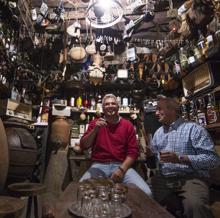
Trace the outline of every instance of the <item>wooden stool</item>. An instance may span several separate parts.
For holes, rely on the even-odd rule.
[[[214,202],[211,206],[211,210],[213,214],[214,218],[220,218],[220,202]]]
[[[32,199],[34,202],[34,212],[35,218],[38,218],[38,202],[37,198],[38,194],[41,194],[46,188],[43,184],[35,183],[15,183],[9,185],[8,188],[12,194],[18,197],[27,196],[28,198],[27,210],[26,214],[26,218],[30,218],[31,217]]]
[[[15,218],[20,216],[24,207],[24,201],[20,199],[12,197],[6,196],[0,196],[0,218],[4,218],[11,217]]]

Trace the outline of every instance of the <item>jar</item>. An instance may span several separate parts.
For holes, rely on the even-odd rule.
[[[51,128],[51,132],[50,141],[57,146],[65,148],[69,143],[70,139],[71,126],[68,122],[66,117],[62,116],[57,116],[53,122],[52,121]]]

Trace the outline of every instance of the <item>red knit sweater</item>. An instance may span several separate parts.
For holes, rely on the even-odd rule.
[[[136,159],[138,156],[138,147],[137,143],[135,130],[131,122],[123,118],[121,118],[119,122],[116,124],[110,125],[109,123],[106,127],[101,127],[98,131],[96,138],[92,147],[92,161],[101,162],[101,163],[112,162],[123,162],[126,157],[128,156],[132,158],[132,159]],[[87,130],[81,139],[87,135],[94,127],[96,123],[97,119],[91,121]]]

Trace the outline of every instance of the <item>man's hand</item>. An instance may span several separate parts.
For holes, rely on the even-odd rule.
[[[118,168],[112,173],[111,178],[114,182],[122,182],[122,180],[124,176],[125,173],[120,169]]]
[[[179,163],[179,159],[177,154],[174,152],[160,152],[160,161],[166,163],[164,162],[175,163]]]
[[[101,127],[108,125],[107,124],[106,120],[103,118],[99,118],[101,119],[98,119],[95,125],[95,130],[97,130]]]
[[[146,151],[145,152],[146,158],[153,156],[154,154],[151,149],[150,147],[146,146]]]

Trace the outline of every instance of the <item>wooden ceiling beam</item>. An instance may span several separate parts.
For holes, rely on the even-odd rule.
[[[146,31],[144,32],[136,33],[132,35],[132,39],[141,39],[156,40],[164,40],[165,37],[166,39],[167,33],[162,32],[156,33],[158,32]]]
[[[84,3],[79,0],[64,0],[63,3],[65,8],[69,8],[69,9],[73,8],[74,10],[74,6],[76,8],[80,8],[82,7],[87,8],[88,5]],[[54,8],[58,6],[59,6],[60,2],[60,0],[47,0],[47,2],[46,2],[48,6],[49,7]],[[41,0],[31,0],[31,3],[32,7],[37,7],[37,8],[41,6],[42,2]]]

